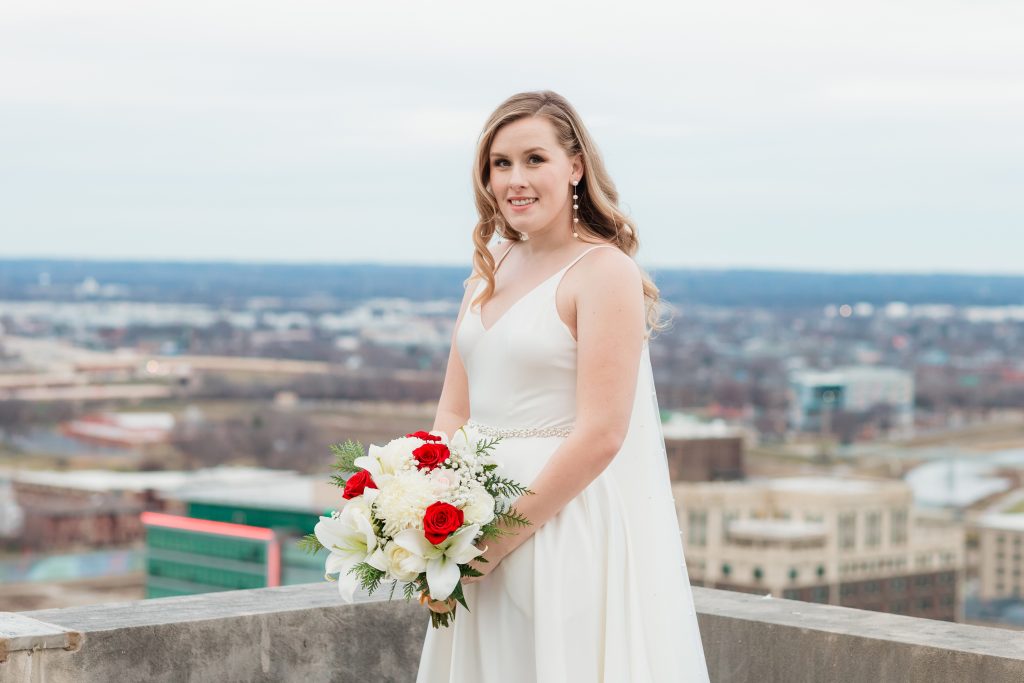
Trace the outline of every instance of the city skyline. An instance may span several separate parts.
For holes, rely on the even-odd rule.
[[[0,258],[64,258],[84,260],[469,264],[474,211],[469,175],[476,137],[489,111],[513,91],[548,88],[567,96],[591,129],[641,238],[640,262],[653,267],[859,272],[1024,274],[1018,255],[1024,248],[1020,118],[1024,111],[1024,50],[1013,30],[1024,10],[1001,3],[868,3],[849,8],[817,7],[798,2],[665,7],[649,3],[630,4],[629,15],[602,3],[583,10],[531,3],[508,8],[423,6],[412,2],[348,9],[317,1],[298,10],[265,3],[223,2],[142,6],[110,0],[72,9],[57,3],[10,8],[0,22],[0,176],[5,186],[0,211],[5,236]]]

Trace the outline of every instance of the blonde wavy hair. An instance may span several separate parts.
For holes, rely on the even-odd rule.
[[[473,182],[478,221],[473,231],[474,252],[473,259],[474,273],[467,281],[482,277],[487,284],[479,296],[471,302],[471,306],[481,306],[493,296],[495,287],[495,260],[488,246],[495,232],[508,239],[518,240],[521,234],[505,223],[495,198],[487,189],[490,178],[490,149],[497,132],[504,126],[514,121],[533,116],[545,117],[554,127],[559,144],[568,156],[581,155],[584,173],[576,189],[579,223],[575,226],[582,240],[613,244],[633,259],[639,245],[635,222],[630,222],[618,206],[619,198],[618,192],[606,169],[600,152],[575,109],[564,97],[551,90],[518,93],[503,101],[488,118],[477,143],[473,172]],[[641,269],[647,316],[647,336],[668,328],[668,320],[662,321],[662,310],[665,306],[651,278]]]

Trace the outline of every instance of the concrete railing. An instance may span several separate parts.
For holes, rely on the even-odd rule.
[[[341,605],[333,585],[324,583],[19,613],[0,613],[0,681],[31,683],[162,681],[355,681],[414,681],[427,620],[422,607],[402,600]],[[1024,636],[1020,632],[934,621],[694,587],[703,642],[712,680],[716,683],[883,682],[952,682],[1019,683],[1024,680]]]

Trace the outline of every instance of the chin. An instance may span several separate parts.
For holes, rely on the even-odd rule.
[[[543,225],[544,223],[535,219],[524,220],[524,218],[518,216],[513,220],[506,219],[506,224],[511,228],[518,232],[527,233],[531,230],[531,225]]]

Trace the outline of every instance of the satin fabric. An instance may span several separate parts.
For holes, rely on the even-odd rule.
[[[459,607],[453,628],[427,629],[417,683],[524,683],[609,682],[662,683],[670,681],[707,682],[708,675],[694,608],[670,483],[648,347],[644,344],[629,429],[621,449],[605,471],[481,581],[465,587],[469,611]],[[603,245],[590,248],[521,298],[486,330],[476,310],[467,310],[456,334],[456,346],[467,371],[472,422],[507,428],[564,426],[573,423],[576,401],[576,342],[556,311],[555,293],[564,273],[588,253]],[[494,452],[504,474],[529,485],[565,437],[550,437],[504,437]]]

